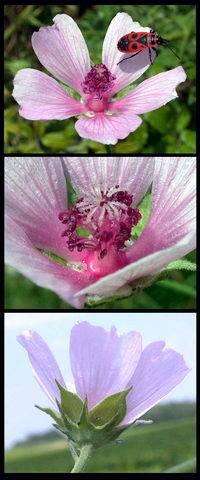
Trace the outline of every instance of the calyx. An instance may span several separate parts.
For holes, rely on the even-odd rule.
[[[88,410],[87,398],[84,403],[77,395],[67,390],[57,382],[60,392],[60,401],[56,401],[58,408],[58,412],[49,408],[43,408],[36,405],[37,408],[51,416],[56,422],[52,425],[67,437],[70,447],[77,452],[81,450],[83,446],[89,444],[96,448],[100,447],[111,441],[115,440],[122,432],[127,427],[119,426],[126,414],[126,398],[132,387],[107,397],[100,403],[90,410]]]

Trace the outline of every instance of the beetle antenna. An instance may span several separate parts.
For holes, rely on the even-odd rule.
[[[163,39],[162,38],[163,42],[163,45],[170,49],[175,56],[180,60],[181,60],[181,59],[176,52],[172,49],[171,45],[167,40]]]

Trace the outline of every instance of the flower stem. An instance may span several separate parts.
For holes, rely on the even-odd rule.
[[[83,472],[85,469],[87,463],[91,455],[93,448],[91,444],[90,444],[83,446],[80,452],[80,454],[76,461],[72,470],[71,473],[76,473]]]
[[[113,152],[112,146],[110,145],[105,145],[106,150],[108,154],[112,154]]]

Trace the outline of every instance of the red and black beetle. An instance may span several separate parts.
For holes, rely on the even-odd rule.
[[[153,50],[157,53],[156,47],[160,45],[168,47],[180,60],[178,56],[171,48],[168,41],[159,36],[157,32],[150,30],[150,32],[132,32],[121,37],[118,42],[117,45],[118,50],[123,53],[134,53],[131,56],[123,58],[118,64],[125,60],[133,57],[137,55],[147,48],[148,48],[149,52],[149,56],[151,64],[153,63],[152,61],[151,50]]]

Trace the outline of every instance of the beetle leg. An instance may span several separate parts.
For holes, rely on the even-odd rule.
[[[150,63],[152,64],[153,63],[152,60],[151,52],[151,48],[149,48],[149,55]]]
[[[142,50],[128,57],[126,57],[119,61],[117,64],[118,65],[125,60],[127,60],[139,54],[139,52],[140,54]]]

